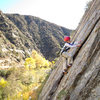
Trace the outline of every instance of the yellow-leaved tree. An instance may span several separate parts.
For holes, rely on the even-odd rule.
[[[34,51],[36,50],[32,51],[32,56],[30,58],[26,58],[25,62],[24,66],[25,65],[26,70],[30,71],[33,75],[34,79],[33,77],[34,88],[36,88],[40,86],[41,84],[41,82],[43,82],[45,78],[48,74],[48,73],[51,69],[52,63],[47,60],[36,51]]]
[[[0,83],[0,87],[2,88],[6,87],[7,83],[8,82],[3,79],[5,78],[1,78]]]
[[[52,64],[55,62],[52,62],[52,63],[44,58],[44,57],[34,50],[33,52],[32,50],[32,54],[31,57],[25,59],[24,67],[13,68],[9,69],[6,73],[8,73],[6,74],[11,73],[9,74],[7,79],[2,77],[1,76],[0,83],[0,100],[29,100],[30,97],[31,99],[32,100],[38,100],[38,98],[39,90],[40,92],[43,86],[44,81],[45,83],[46,76],[48,76],[48,74],[51,70]]]

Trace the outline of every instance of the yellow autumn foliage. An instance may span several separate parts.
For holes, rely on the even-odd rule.
[[[7,83],[8,82],[3,79],[5,78],[1,78],[0,83],[0,87],[4,87],[2,88],[6,87]]]
[[[30,57],[31,58],[26,58],[25,62],[24,66],[25,64],[26,69],[32,68],[36,68],[36,64],[35,59],[34,59]]]
[[[33,75],[32,82],[33,82],[29,87],[34,90],[41,86],[42,82],[43,82],[50,71],[51,69],[51,67],[53,63],[51,63],[51,62],[47,60],[41,55],[36,51],[34,51],[36,50],[32,51],[32,53],[31,57],[27,58],[26,58],[24,66],[25,66],[26,70],[27,71],[23,73],[25,74],[23,74],[26,78],[28,74],[29,77],[30,74]],[[28,98],[29,97],[28,92],[24,92],[22,93],[23,97],[24,100]]]
[[[29,98],[29,92],[27,92],[23,93],[22,97],[23,95],[23,100],[28,100]]]
[[[44,66],[49,67],[51,64],[51,62],[50,62],[43,57],[39,54],[38,55],[37,51],[33,50],[35,51],[32,51],[32,57],[35,61],[37,67],[43,67]]]
[[[47,75],[48,77],[48,73],[51,71],[51,67],[53,63],[54,65],[54,62],[51,63],[51,62],[45,59],[44,57],[34,50],[33,52],[32,50],[32,54],[31,57],[25,59],[24,67],[26,68],[24,68],[12,69],[11,73],[12,72],[7,81],[6,81],[2,78],[0,81],[0,87],[3,87],[8,86],[6,87],[9,94],[5,97],[8,97],[4,100],[29,100],[30,97],[33,100],[37,100],[40,89],[40,87],[41,87],[43,83],[46,78]],[[15,91],[17,91],[13,93],[15,94],[12,95],[12,92]],[[8,85],[7,83],[8,80]],[[12,89],[13,91],[11,91]],[[38,93],[37,91],[38,89]],[[5,92],[6,94],[6,91]]]
[[[37,83],[42,82],[43,82],[43,81],[48,73],[51,69],[51,67],[49,67],[53,64],[47,60],[39,54],[38,55],[37,51],[33,50],[35,51],[32,51],[32,57],[28,58],[26,58],[25,63],[26,64],[24,64],[26,69],[29,70],[30,70],[30,71],[33,75],[34,79],[33,77],[33,81],[34,85],[37,84],[37,86],[41,86]],[[28,72],[25,72],[27,73],[24,73],[26,76]]]

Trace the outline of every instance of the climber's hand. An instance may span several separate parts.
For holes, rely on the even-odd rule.
[[[82,43],[82,41],[81,39],[78,43],[78,44]]]
[[[78,44],[77,47],[80,47],[81,45],[82,44]]]

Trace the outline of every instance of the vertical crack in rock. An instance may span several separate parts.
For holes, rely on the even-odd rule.
[[[87,10],[80,23],[76,31],[77,31],[74,38],[73,37],[73,41],[76,40],[76,42],[80,41],[82,38],[82,43],[81,47],[72,49],[70,50],[73,55],[74,59],[74,61],[73,65],[69,70],[67,75],[62,76],[61,69],[62,71],[62,63],[60,63],[62,61],[60,58],[59,63],[58,63],[56,64],[57,68],[51,73],[50,77],[47,82],[39,97],[40,99],[38,100],[92,100],[92,98],[94,98],[93,100],[98,100],[99,97],[100,99],[100,96],[98,96],[100,92],[99,93],[100,87],[100,73],[99,75],[100,67],[100,0],[93,0],[93,1],[89,10]],[[97,95],[95,97],[93,91],[96,91]]]
[[[81,46],[77,51],[73,57],[73,59],[75,59],[80,50],[87,40],[92,32],[99,21],[100,20],[100,16],[97,21],[95,23],[93,27],[90,32],[86,38],[83,42]]]

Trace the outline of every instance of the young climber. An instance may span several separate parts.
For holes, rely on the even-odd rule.
[[[80,45],[79,41],[78,43],[71,43],[70,38],[69,36],[65,36],[64,39],[65,43],[66,42],[63,47],[61,51],[61,53],[63,61],[63,73],[66,74],[67,72],[67,68],[71,67],[73,63],[73,59],[72,55],[69,51],[70,48],[75,47],[79,47]],[[67,59],[67,60],[66,61],[66,59]]]

